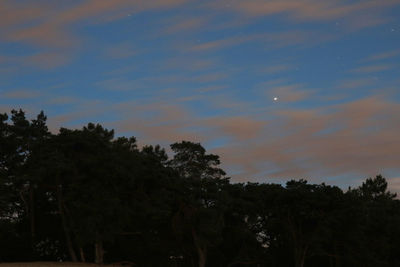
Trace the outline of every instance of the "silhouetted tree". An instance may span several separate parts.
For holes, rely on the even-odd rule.
[[[202,144],[184,141],[170,145],[174,156],[170,160],[165,150],[158,145],[138,148],[135,137],[114,137],[114,131],[97,124],[90,123],[81,129],[74,130],[63,128],[56,134],[51,134],[46,127],[46,117],[42,111],[32,120],[28,120],[22,110],[11,110],[11,116],[0,114],[0,261],[69,260],[74,261],[113,262],[127,260],[139,266],[283,266],[331,266],[339,267],[400,266],[400,201],[389,191],[386,179],[380,175],[368,179],[360,186],[343,192],[339,187],[322,184],[310,184],[304,180],[291,180],[285,184],[231,183],[221,168],[218,155],[208,154]]]
[[[204,148],[198,143],[183,141],[184,142],[172,144],[171,148],[175,153],[173,159],[168,163],[185,181],[186,186],[182,200],[180,201],[179,208],[173,219],[173,223],[175,231],[180,237],[182,242],[188,242],[193,244],[194,250],[197,255],[198,266],[203,267],[206,265],[208,249],[217,245],[222,240],[222,231],[224,224],[223,209],[224,211],[223,194],[224,188],[228,183],[228,179],[224,178],[225,172],[217,166],[220,164],[218,155],[207,154]]]

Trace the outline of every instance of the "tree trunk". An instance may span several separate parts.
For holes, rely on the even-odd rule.
[[[29,215],[30,219],[31,237],[31,242],[32,248],[34,248],[35,242],[36,231],[35,222],[35,205],[34,190],[31,184],[29,191]]]
[[[29,192],[29,196],[27,200],[24,196],[24,193],[28,190],[26,189],[22,189],[19,191],[19,195],[21,199],[24,204],[25,209],[27,218],[28,218],[30,228],[31,240],[31,248],[33,252],[35,248],[35,236],[36,230],[35,232],[35,228],[34,201],[34,196],[32,188],[32,185],[28,188]]]
[[[202,246],[200,241],[198,238],[196,233],[194,229],[192,231],[192,235],[195,246],[197,251],[198,257],[198,266],[201,267],[205,267],[206,263],[207,252],[207,248],[204,246]]]
[[[302,239],[301,229],[296,227],[296,224],[293,219],[291,215],[288,212],[287,218],[287,222],[288,230],[289,230],[291,234],[294,247],[294,255],[295,267],[303,267],[305,262],[306,254],[307,254],[308,246],[303,244]]]
[[[80,256],[81,260],[81,262],[86,262],[85,257],[84,251],[82,247],[79,247]]]
[[[305,247],[300,247],[295,249],[295,266],[298,267],[304,267],[305,260],[308,248],[307,246]]]
[[[206,249],[202,249],[199,247],[197,247],[198,257],[198,261],[199,267],[205,267],[206,261]]]
[[[62,224],[64,231],[66,241],[68,250],[72,261],[74,262],[78,262],[78,260],[75,252],[73,246],[72,239],[70,233],[70,231],[68,225],[67,220],[63,206],[64,206],[62,194],[62,189],[59,187],[57,190],[58,200],[59,212],[62,220]]]
[[[95,263],[98,264],[103,264],[104,262],[104,257],[103,242],[100,240],[95,243]]]

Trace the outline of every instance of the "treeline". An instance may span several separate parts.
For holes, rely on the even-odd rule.
[[[285,184],[231,183],[221,168],[218,155],[208,154],[200,144],[185,141],[170,145],[174,155],[170,159],[160,146],[145,146],[139,149],[135,138],[114,137],[114,132],[92,123],[79,130],[61,128],[58,134],[51,134],[46,125],[46,116],[41,112],[34,120],[28,120],[23,111],[12,110],[10,115],[0,114],[0,262],[33,261],[129,262],[137,266],[324,266],[400,266],[400,202],[387,189],[387,183],[383,177],[369,178],[357,188],[344,191],[337,187],[324,184],[309,184],[304,180],[291,180]]]

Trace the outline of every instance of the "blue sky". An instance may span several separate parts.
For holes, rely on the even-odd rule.
[[[314,182],[326,182],[344,187],[359,184],[362,179],[381,173],[389,179],[392,190],[400,192],[400,87],[400,0],[327,1],[313,0],[224,0],[216,1],[168,0],[85,0],[61,1],[39,0],[0,0],[0,111],[8,112],[13,108],[22,108],[31,116],[43,109],[48,116],[50,129],[56,133],[60,126],[79,128],[88,122],[98,122],[122,135],[135,135],[141,144],[161,144],[166,147],[171,143],[185,139],[202,143],[209,151],[220,155],[225,169],[234,181],[280,182],[292,178],[307,178]]]

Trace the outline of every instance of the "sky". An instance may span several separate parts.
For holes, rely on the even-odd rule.
[[[323,182],[343,187],[358,186],[366,178],[381,174],[388,179],[391,191],[400,191],[400,0],[149,0],[0,0],[0,113],[20,108],[31,118],[43,109],[48,117],[49,128],[56,133],[60,127],[80,128],[89,122],[97,122],[110,129],[115,129],[117,136],[136,136],[140,145],[160,144],[164,147],[182,140],[201,142],[208,152],[220,155],[223,168],[234,182],[262,182],[273,183],[303,178],[316,183]]]

